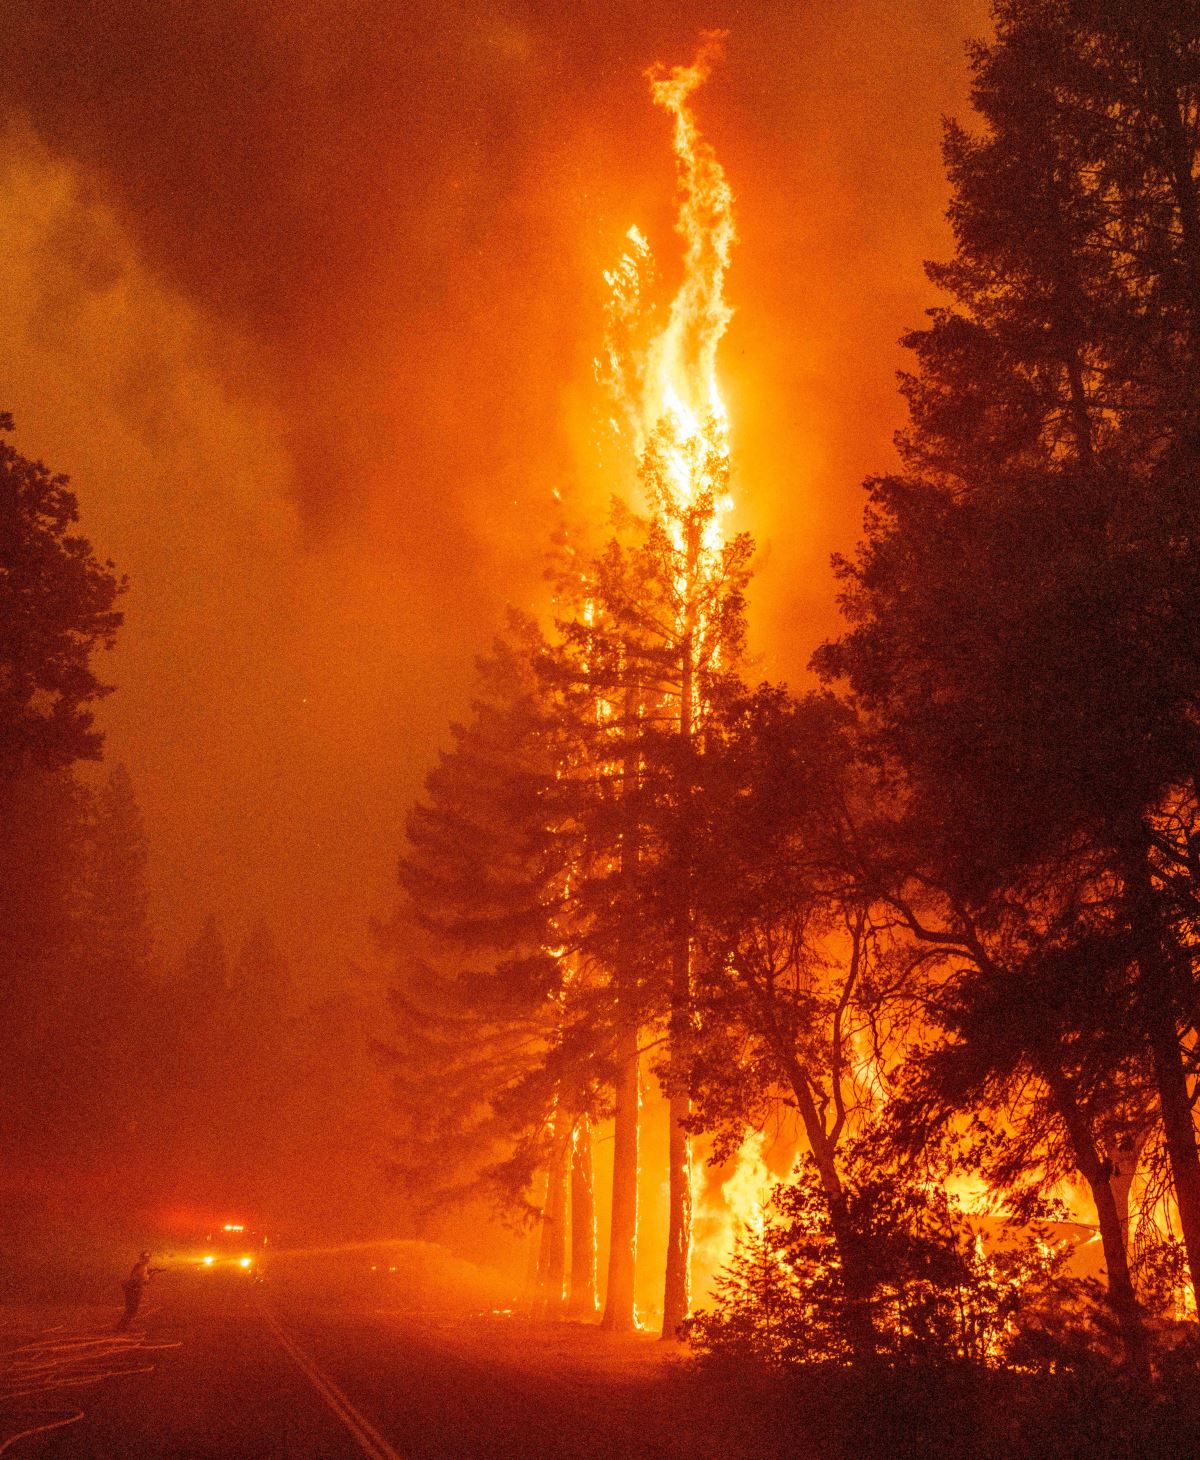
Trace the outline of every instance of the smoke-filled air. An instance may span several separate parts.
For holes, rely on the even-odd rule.
[[[519,1456],[736,1460],[1186,1456],[1200,1449],[1200,16],[1195,0],[864,0],[864,4],[439,6],[383,0],[82,6],[15,0],[0,35],[0,1455],[175,1460],[440,1460]]]

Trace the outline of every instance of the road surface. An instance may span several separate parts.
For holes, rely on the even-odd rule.
[[[392,1310],[376,1302],[336,1303],[263,1285],[163,1283],[128,1337],[111,1333],[113,1314],[96,1309],[62,1315],[30,1311],[0,1334],[0,1455],[5,1460],[127,1460],[420,1460],[533,1457],[721,1457],[787,1455],[762,1401],[698,1378],[672,1347],[644,1338],[618,1340],[578,1325],[534,1325],[501,1314],[454,1318]]]

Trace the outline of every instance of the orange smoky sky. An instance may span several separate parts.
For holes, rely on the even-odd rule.
[[[701,30],[727,29],[725,56],[694,105],[735,191],[738,236],[727,292],[736,312],[720,354],[737,470],[737,518],[761,543],[754,626],[761,674],[800,680],[811,649],[836,623],[828,556],[855,543],[864,475],[890,464],[900,335],[934,301],[920,262],[948,251],[939,118],[966,110],[965,41],[986,29],[986,6],[973,0],[738,5],[540,4],[118,0],[102,6],[11,0],[0,37],[0,405],[16,413],[18,448],[72,474],[92,541],[130,576],[126,628],[106,670],[119,687],[103,710],[109,757],[130,765],[151,829],[156,907],[171,948],[213,910],[234,930],[262,912],[309,977],[332,979],[369,946],[368,917],[387,908],[405,809],[468,691],[472,656],[487,645],[507,602],[536,607],[556,488],[580,517],[603,518],[603,486],[588,467],[593,358],[602,329],[603,279],[633,222],[648,235],[670,284],[673,190],[669,118],[650,104],[645,68],[690,61]]]

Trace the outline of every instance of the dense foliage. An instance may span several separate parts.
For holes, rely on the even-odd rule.
[[[29,460],[0,439],[0,786],[25,769],[62,770],[81,758],[97,758],[102,739],[93,726],[93,704],[109,691],[93,671],[92,652],[112,645],[123,616],[113,607],[124,585],[110,564],[97,560],[88,541],[73,531],[80,512],[66,476],[51,473],[41,462]],[[0,411],[0,432],[13,430],[12,416]]]

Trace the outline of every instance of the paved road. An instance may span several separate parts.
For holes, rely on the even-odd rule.
[[[277,1460],[486,1460],[529,1456],[597,1460],[601,1457],[761,1457],[788,1453],[773,1444],[768,1416],[702,1384],[649,1341],[619,1341],[566,1325],[539,1327],[496,1318],[452,1321],[385,1311],[367,1304],[339,1306],[235,1283],[222,1289],[163,1292],[129,1340],[113,1338],[99,1316],[10,1337],[0,1364],[0,1453],[4,1460],[67,1460]],[[82,1412],[83,1418],[3,1446],[6,1436]]]

